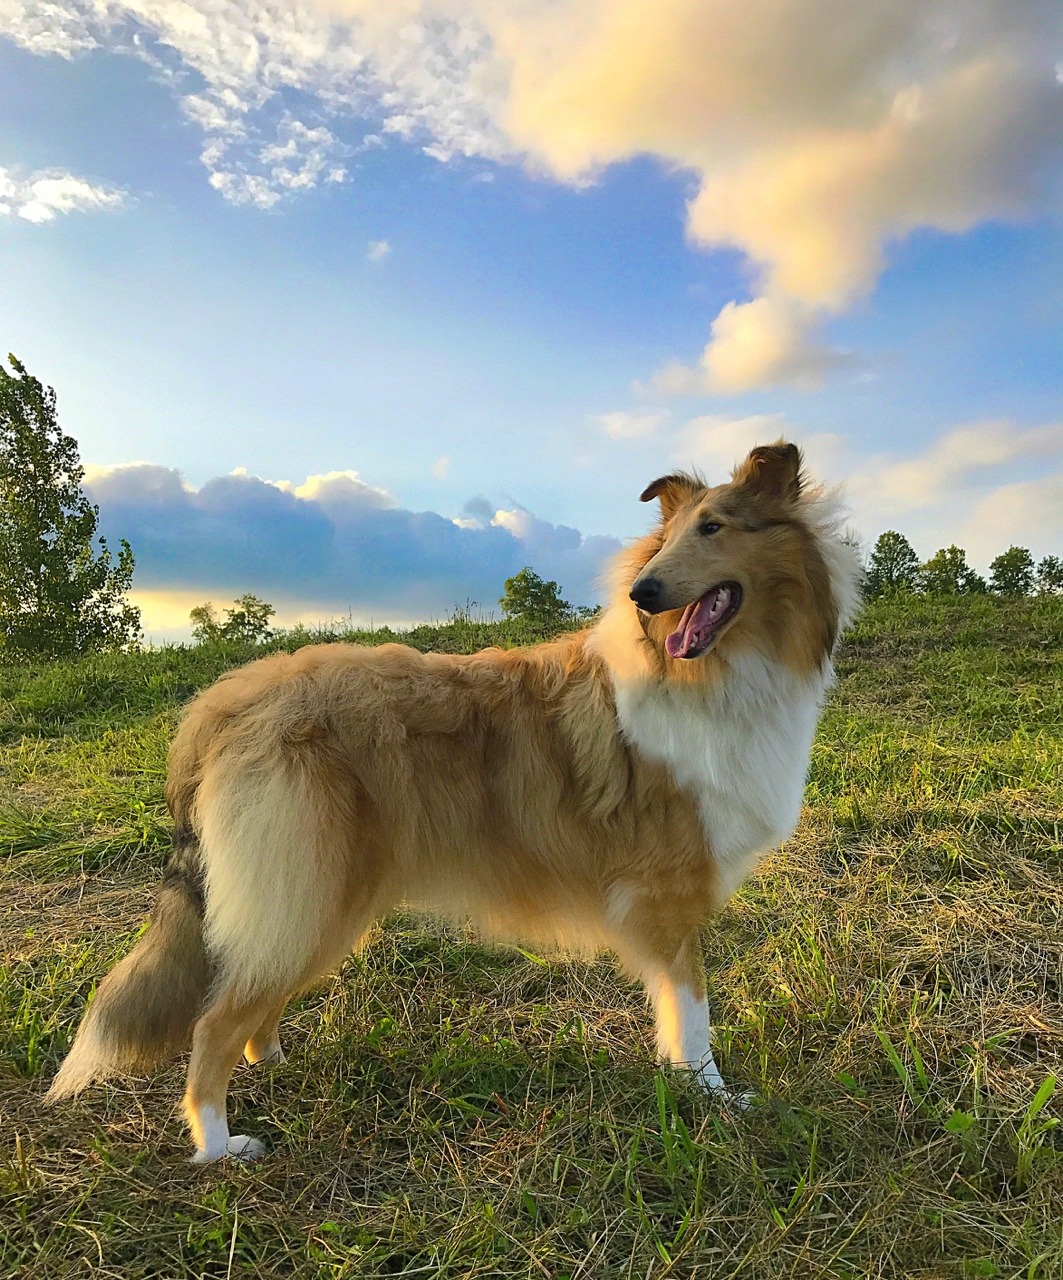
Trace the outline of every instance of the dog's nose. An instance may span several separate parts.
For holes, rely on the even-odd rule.
[[[662,591],[662,582],[653,576],[636,582],[630,592],[630,597],[641,609],[652,612],[659,601]]]

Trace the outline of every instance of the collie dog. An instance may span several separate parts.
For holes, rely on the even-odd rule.
[[[331,643],[267,657],[226,675],[192,700],[171,748],[166,795],[176,829],[149,930],[99,987],[48,1096],[59,1099],[115,1072],[146,1069],[191,1044],[184,1108],[200,1162],[261,1154],[259,1141],[228,1133],[225,1094],[241,1051],[250,1063],[281,1057],[277,1025],[290,998],[342,962],[379,917],[401,902],[473,922],[491,936],[615,951],[624,967],[643,981],[653,1004],[660,1055],[727,1097],[713,1054],[698,927],[731,896],[762,855],[789,836],[798,818],[812,738],[829,680],[835,639],[857,604],[860,566],[830,500],[805,484],[798,448],[782,442],[754,449],[722,486],[682,472],[657,479],[640,496],[660,503],[660,522],[613,565],[613,601],[590,629],[533,647],[465,656],[424,654],[394,643],[372,648]]]

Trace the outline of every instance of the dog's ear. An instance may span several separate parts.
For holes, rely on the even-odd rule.
[[[776,502],[797,500],[800,496],[804,482],[802,471],[802,455],[797,445],[779,440],[775,444],[755,447],[744,461],[735,468],[732,481],[737,486],[744,488]]]
[[[662,515],[666,519],[670,519],[681,506],[695,498],[704,489],[704,485],[694,476],[684,472],[678,472],[660,477],[651,482],[640,495],[640,501],[647,502],[655,498],[660,499]]]

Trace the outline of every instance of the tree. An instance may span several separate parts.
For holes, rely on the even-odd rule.
[[[210,601],[194,608],[190,611],[190,620],[193,624],[193,636],[198,642],[233,641],[251,644],[261,643],[273,635],[268,623],[277,610],[272,606],[249,592],[235,600],[233,608],[226,609],[226,621],[219,622]]]
[[[551,630],[563,625],[572,614],[572,606],[560,596],[560,588],[556,581],[544,580],[529,567],[525,567],[515,575],[504,582],[504,594],[499,600],[504,616],[510,619],[521,619],[545,630]]]
[[[888,530],[879,536],[869,559],[865,585],[866,595],[874,597],[893,591],[913,591],[918,586],[919,560],[912,546],[903,535],[893,530]]]
[[[1063,559],[1053,555],[1048,555],[1043,558],[1037,566],[1036,583],[1037,591],[1042,594],[1050,594],[1063,593]]]
[[[0,647],[14,657],[60,657],[134,646],[141,637],[140,614],[124,597],[131,584],[134,565],[133,551],[123,538],[116,559],[102,537],[96,539],[99,509],[88,501],[80,487],[84,475],[76,441],[59,429],[54,389],[44,387],[13,355],[9,357],[12,373],[0,361],[0,547],[4,548],[0,571]]]
[[[201,605],[193,608],[190,612],[190,618],[193,638],[199,643],[208,643],[223,639],[222,626],[219,622],[212,603],[208,601]]]
[[[995,558],[990,565],[990,589],[995,593],[1006,596],[1025,596],[1032,593],[1034,581],[1034,561],[1029,549],[1016,546],[1012,546]]]
[[[977,594],[986,592],[986,583],[967,563],[965,550],[953,545],[939,551],[919,569],[920,588],[929,594]]]

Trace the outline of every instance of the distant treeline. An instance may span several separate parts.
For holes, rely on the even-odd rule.
[[[52,659],[139,648],[142,637],[140,613],[128,600],[134,568],[134,550],[122,539],[116,552],[97,534],[99,509],[88,501],[81,487],[84,474],[76,441],[59,428],[55,395],[11,355],[8,368],[0,366],[0,661]],[[890,529],[879,537],[866,564],[866,595],[873,597],[897,591],[945,596],[992,593],[1004,598],[1063,593],[1063,559],[1049,554],[1036,564],[1028,549],[1012,545],[992,562],[987,582],[968,565],[965,552],[955,545],[942,549],[923,564],[904,535]],[[525,567],[503,583],[501,637],[505,642],[525,643],[592,621],[598,610],[574,607],[562,597],[560,585]],[[192,610],[193,635],[199,643],[259,646],[274,639],[272,604],[246,593],[220,619],[209,602]],[[447,627],[462,632],[493,625],[458,608]],[[305,628],[296,628],[292,640],[311,635]],[[437,628],[444,648],[452,641]]]
[[[921,562],[909,541],[900,532],[889,530],[880,535],[866,563],[865,594],[873,598],[893,591],[936,595],[993,594],[1005,597],[1022,597],[1037,594],[1063,593],[1063,559],[1053,555],[1045,556],[1038,564],[1027,548],[1012,545],[991,562],[988,581],[968,565],[965,550],[955,545],[940,549],[927,561]]]
[[[399,635],[387,626],[367,630],[355,628],[353,623],[308,627],[299,624],[287,631],[276,631],[268,624],[277,611],[271,604],[251,594],[244,594],[226,609],[224,620],[218,617],[212,602],[206,602],[190,612],[193,638],[200,644],[260,645],[276,638],[309,642],[366,635],[377,637]],[[504,593],[498,600],[503,616],[500,635],[510,643],[531,643],[585,625],[597,616],[599,609],[572,605],[561,596],[557,581],[545,580],[528,566],[504,581]],[[479,606],[471,602],[455,607],[446,624],[424,623],[424,628],[442,633],[449,629],[460,633],[497,624],[479,614]]]

